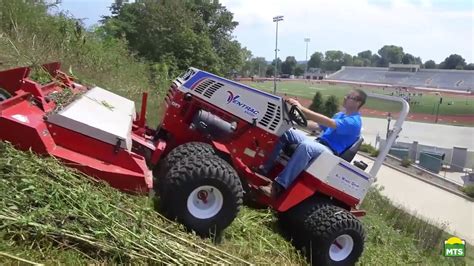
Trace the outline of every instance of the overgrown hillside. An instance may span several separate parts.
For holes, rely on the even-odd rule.
[[[138,57],[129,51],[127,44],[124,40],[107,35],[102,27],[86,31],[80,22],[63,13],[51,15],[49,6],[43,1],[0,0],[0,70],[31,65],[35,70],[42,64],[57,61],[61,62],[63,71],[78,78],[79,82],[91,86],[96,85],[137,101],[137,105],[142,92],[147,91],[151,94],[149,98],[152,103],[149,112],[153,119],[158,112],[158,102],[171,78],[168,72],[161,69],[154,64]]]
[[[153,209],[152,200],[144,196],[129,196],[105,185],[92,182],[84,175],[62,166],[52,158],[42,159],[31,153],[17,151],[7,144],[0,142],[0,199],[0,263],[13,262],[21,258],[36,262],[77,264],[105,262],[124,263],[154,262],[181,263],[270,264],[306,264],[304,257],[284,238],[274,214],[269,210],[242,209],[237,218],[219,239],[201,239],[190,233],[185,232],[182,227],[165,219]],[[368,233],[366,248],[361,259],[361,264],[382,265],[417,263],[430,264],[465,264],[463,259],[444,258],[440,253],[442,241],[448,238],[442,231],[395,208],[374,189],[369,194],[363,206],[369,214],[362,220]]]

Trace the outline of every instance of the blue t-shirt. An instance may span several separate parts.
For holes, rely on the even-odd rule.
[[[323,131],[320,138],[326,141],[331,147],[335,151],[340,154],[348,148],[359,138],[361,130],[362,125],[360,113],[356,112],[349,115],[347,115],[343,112],[339,112],[333,116],[333,120],[335,120],[336,128],[332,128],[321,125],[319,126]]]

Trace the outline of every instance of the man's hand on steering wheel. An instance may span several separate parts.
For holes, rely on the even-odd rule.
[[[285,102],[291,105],[291,107],[288,114],[291,121],[295,123],[300,126],[305,127],[308,125],[307,120],[302,110],[302,105],[295,99],[289,98],[285,98]]]
[[[285,98],[285,102],[289,103],[291,106],[295,106],[299,108],[299,109],[303,109],[300,107],[302,107],[301,103],[297,100],[292,98]]]

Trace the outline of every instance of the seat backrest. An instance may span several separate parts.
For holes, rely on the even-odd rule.
[[[338,157],[340,157],[350,163],[352,161],[360,147],[363,141],[364,140],[362,136],[361,136],[347,149]]]

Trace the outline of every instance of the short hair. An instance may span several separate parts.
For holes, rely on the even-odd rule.
[[[361,103],[358,108],[360,109],[366,102],[367,96],[367,95],[363,90],[359,89],[353,89],[354,91],[358,93],[359,97],[359,100]]]

